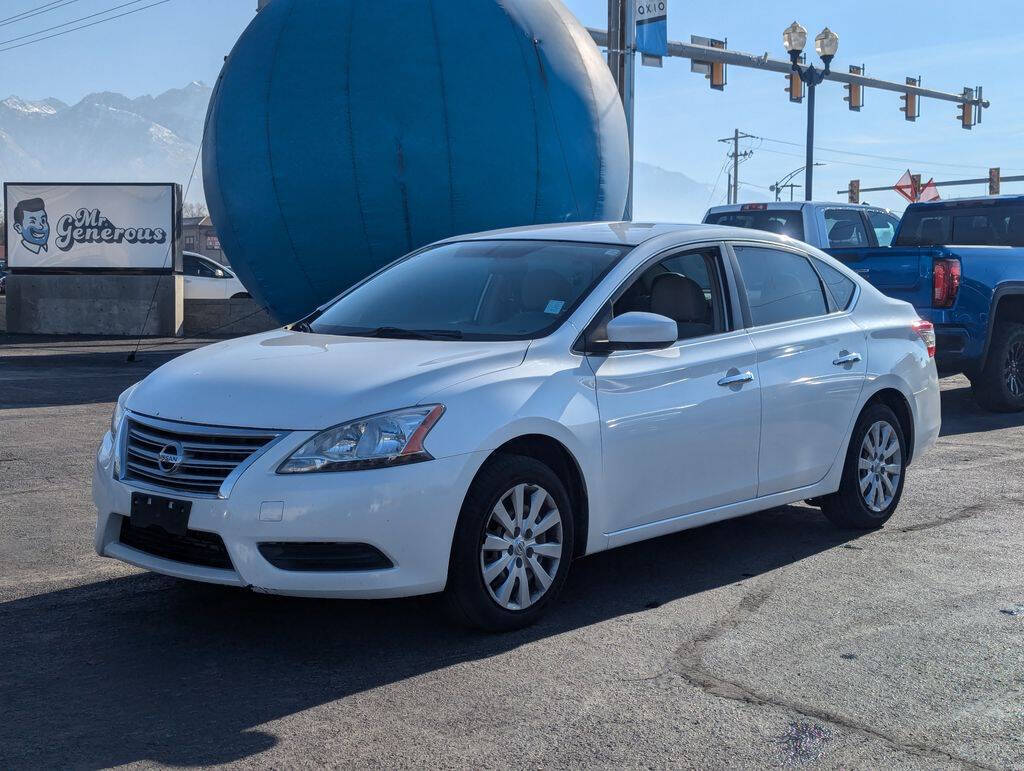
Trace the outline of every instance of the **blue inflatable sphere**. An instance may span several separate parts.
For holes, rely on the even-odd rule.
[[[390,0],[384,3],[343,0],[272,0],[251,22],[227,59],[210,103],[203,153],[205,195],[225,252],[247,288],[281,321],[294,320],[384,264],[421,245],[451,235],[501,227],[548,222],[622,219],[629,172],[628,146],[625,119],[610,72],[586,31],[559,0]]]

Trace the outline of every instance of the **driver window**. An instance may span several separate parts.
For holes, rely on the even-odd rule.
[[[639,311],[660,314],[676,321],[679,340],[701,337],[724,331],[724,318],[719,295],[716,269],[718,250],[711,249],[678,254],[660,261],[645,270],[613,304],[612,315],[617,316],[630,311]]]

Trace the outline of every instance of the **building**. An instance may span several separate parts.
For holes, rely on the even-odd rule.
[[[182,222],[182,250],[196,252],[225,265],[230,264],[222,249],[216,230],[209,216],[201,217],[183,217]]]

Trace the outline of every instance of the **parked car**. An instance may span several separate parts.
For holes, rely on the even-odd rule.
[[[900,219],[898,215],[885,208],[843,203],[814,201],[804,202],[748,203],[711,207],[705,215],[705,223],[757,229],[789,236],[823,250],[889,246],[894,238]]]
[[[251,297],[242,283],[228,267],[200,254],[186,251],[183,255],[184,299],[237,299]]]
[[[940,409],[931,325],[822,252],[781,236],[723,227],[615,223],[541,226],[466,236],[439,242],[392,263],[290,327],[201,348],[165,364],[120,396],[96,458],[93,488],[98,517],[94,546],[99,554],[169,575],[287,595],[368,598],[444,592],[446,604],[459,619],[500,631],[532,623],[551,605],[575,557],[810,498],[840,527],[879,528],[898,507],[908,465],[937,440]]]

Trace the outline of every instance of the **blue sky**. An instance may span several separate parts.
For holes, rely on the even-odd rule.
[[[692,34],[728,39],[730,48],[782,58],[781,30],[796,18],[814,35],[826,24],[841,36],[835,68],[865,63],[869,75],[892,80],[921,75],[924,85],[949,92],[981,83],[992,105],[974,131],[961,130],[951,103],[925,101],[917,122],[904,121],[898,94],[869,91],[860,114],[848,111],[840,84],[825,84],[819,89],[815,145],[857,155],[818,150],[817,159],[829,164],[816,170],[815,197],[831,198],[853,178],[861,178],[862,187],[889,184],[907,167],[938,180],[986,176],[988,166],[1000,165],[1005,173],[1024,174],[1024,109],[1019,71],[1024,39],[1020,0],[860,2],[856,3],[734,0],[729,3],[670,0],[669,35],[687,41]],[[253,15],[256,0],[174,0],[97,27],[0,53],[6,90],[26,98],[54,96],[72,103],[91,91],[112,90],[134,96],[182,86],[192,80],[214,82],[225,54]],[[765,187],[802,163],[806,108],[787,102],[783,75],[733,68],[725,92],[716,92],[682,60],[667,60],[663,69],[638,68],[636,158],[718,185],[713,202],[725,199],[725,146],[714,141],[738,129],[764,138],[743,143],[755,153],[740,169],[749,195],[769,195]],[[4,0],[0,14],[0,49],[19,44],[11,39],[120,4],[125,0],[71,0],[66,7],[13,23],[2,19],[44,5],[45,0]],[[607,21],[605,0],[565,0],[584,24],[603,27]],[[898,207],[902,199],[890,193],[864,195],[871,202]],[[982,186],[942,189],[944,196],[982,193]],[[1004,185],[1004,191],[1024,192],[1024,184]]]

